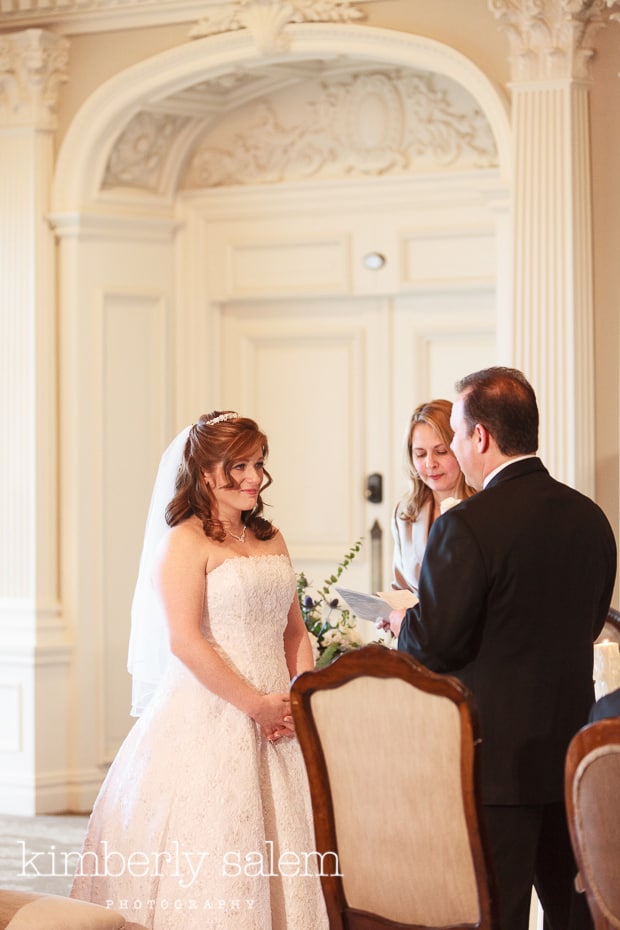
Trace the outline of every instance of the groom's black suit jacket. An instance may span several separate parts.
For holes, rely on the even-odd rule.
[[[539,458],[530,458],[507,465],[481,492],[457,505],[435,521],[430,534],[421,571],[418,605],[406,613],[397,645],[434,671],[453,673],[472,690],[478,707],[482,740],[482,791],[485,804],[538,804],[562,801],[564,760],[568,742],[586,721],[593,701],[593,642],[603,625],[611,598],[616,568],[616,546],[611,528],[601,509],[585,496],[551,478]]]

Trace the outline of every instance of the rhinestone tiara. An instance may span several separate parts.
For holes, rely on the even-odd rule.
[[[205,425],[210,426],[226,421],[239,418],[239,414],[235,412],[231,412],[222,414],[212,419],[207,421]]]

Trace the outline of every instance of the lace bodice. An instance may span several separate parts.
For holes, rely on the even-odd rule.
[[[264,691],[288,689],[289,677],[283,651],[283,638],[290,606],[295,593],[295,574],[286,555],[268,555],[228,559],[207,575],[203,630],[205,637],[217,648],[218,652],[258,689]]]

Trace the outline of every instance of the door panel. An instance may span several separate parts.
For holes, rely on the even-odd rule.
[[[455,394],[454,386],[457,379],[470,372],[495,364],[497,357],[494,289],[488,288],[483,290],[412,295],[400,298],[395,302],[393,334],[394,380],[394,401],[395,421],[399,424],[401,449],[410,417],[414,408],[424,401],[437,398],[453,399]],[[395,493],[397,498],[406,488],[401,456],[393,473],[394,486],[402,490]]]
[[[356,540],[367,534],[365,501],[364,480],[368,467],[367,397],[384,391],[386,403],[384,359],[377,360],[371,352],[381,314],[379,301],[331,298],[320,301],[279,302],[275,308],[260,304],[229,303],[222,310],[222,324],[224,361],[223,394],[227,405],[254,415],[270,437],[269,469],[275,482],[265,495],[272,507],[268,514],[283,531],[295,564],[319,584]],[[369,552],[364,551],[356,560],[357,583],[367,585]],[[373,459],[373,471],[386,466],[387,458],[384,451]]]

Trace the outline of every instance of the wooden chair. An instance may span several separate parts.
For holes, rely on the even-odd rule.
[[[620,926],[620,780],[620,718],[610,718],[585,726],[575,736],[568,747],[565,771],[565,796],[568,820],[572,843],[579,871],[578,879],[585,892],[596,930],[618,930]]]
[[[292,710],[309,777],[315,823],[316,851],[331,930],[420,930],[424,928],[497,928],[487,851],[480,830],[481,815],[476,756],[479,739],[472,694],[456,679],[431,673],[406,655],[375,644],[345,654],[325,669],[301,674],[292,685]]]
[[[603,629],[596,642],[601,642],[605,640],[620,643],[620,612],[614,608],[610,607]]]

